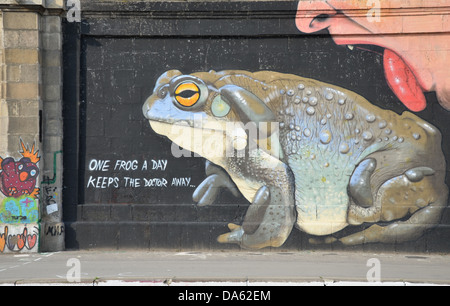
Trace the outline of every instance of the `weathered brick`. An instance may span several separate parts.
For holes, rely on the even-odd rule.
[[[0,102],[0,120],[1,120],[8,117],[8,104],[6,100],[1,99]]]
[[[9,120],[9,132],[12,136],[13,134],[20,135],[32,133],[38,133],[39,131],[39,118],[40,117],[37,116],[33,117],[10,117]]]
[[[14,117],[30,117],[37,116],[39,112],[39,102],[38,100],[32,101],[23,100],[19,100],[17,101],[10,101],[8,104],[8,110],[9,116]]]
[[[46,101],[53,101],[60,100],[62,95],[62,89],[61,85],[44,85],[43,90],[43,99]]]
[[[60,119],[50,119],[45,121],[45,127],[44,125],[45,134],[46,138],[48,136],[63,136],[63,129],[62,120]]]
[[[6,66],[6,82],[15,82],[30,83],[39,82],[39,65],[24,65],[12,64]]]
[[[61,34],[59,33],[42,33],[42,45],[43,49],[48,50],[61,50],[62,48]]]
[[[44,84],[49,85],[60,85],[61,83],[61,77],[62,79],[61,71],[60,67],[47,67],[43,69],[43,80]]]
[[[0,133],[0,156],[7,156],[7,154],[1,153],[2,152],[7,152],[8,146],[6,139],[7,139],[7,135],[6,133],[3,135]],[[0,128],[5,131],[7,131],[7,125],[8,123],[5,119],[5,123],[1,122],[0,123]]]
[[[20,113],[19,109],[20,107],[18,102],[11,102],[7,104],[8,108],[8,113],[11,118],[13,116],[18,117]]]
[[[9,125],[9,133],[7,137],[8,139],[8,151],[14,153],[11,155],[18,156],[19,156],[19,153],[22,149],[20,145],[20,140],[21,138],[25,145],[29,145],[30,149],[34,143],[38,144],[38,130],[36,129],[24,132],[20,130],[16,131],[12,129],[11,130],[11,125]]]
[[[8,131],[9,121],[7,117],[0,117],[0,135],[0,139],[4,139],[1,136],[4,136],[8,134]],[[1,140],[0,142],[0,148],[1,146]]]
[[[35,99],[38,97],[39,93],[39,87],[37,83],[9,83],[5,86],[7,87],[6,97],[12,99]]]
[[[35,30],[4,30],[4,48],[15,48],[24,49],[39,48],[39,31]]]
[[[38,83],[40,78],[39,71],[39,66],[37,65],[27,65],[23,64],[25,65],[21,65],[21,72],[20,81],[25,83],[29,82],[33,83],[34,82]]]
[[[4,50],[5,58],[5,63],[10,64],[38,64],[39,62],[39,50],[37,49],[6,49]]]
[[[62,106],[61,101],[46,101],[44,105],[44,115],[46,119],[54,119],[61,118],[62,114]]]
[[[6,81],[9,82],[20,82],[21,76],[21,69],[20,65],[6,65]]]
[[[43,32],[50,33],[60,33],[61,31],[61,17],[57,16],[47,16],[42,19],[42,28]]]
[[[39,28],[38,21],[38,17],[37,13],[29,12],[5,12],[3,15],[3,24],[5,29],[29,29],[38,30]]]
[[[43,146],[47,152],[56,151],[61,150],[62,146],[62,141],[63,137],[59,136],[45,136],[43,140]]]
[[[61,57],[61,52],[58,50],[43,50],[42,53],[42,65],[45,67],[60,67],[61,65],[62,60]]]

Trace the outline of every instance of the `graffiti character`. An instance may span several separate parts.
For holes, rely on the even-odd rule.
[[[37,199],[39,192],[39,188],[36,188],[36,183],[39,173],[39,169],[37,165],[40,159],[38,155],[38,151],[34,151],[35,147],[34,144],[31,150],[25,147],[25,146],[21,140],[22,153],[20,152],[23,157],[17,161],[10,157],[3,159],[0,156],[0,190],[5,196],[17,198],[25,195],[29,195]]]
[[[441,16],[434,14],[439,8],[445,9],[446,3],[436,0],[425,1],[413,0],[407,2],[396,0],[370,1],[323,0],[299,0],[296,24],[299,30],[305,33],[312,33],[326,29],[332,36],[336,44],[348,46],[352,49],[359,48],[366,50],[374,50],[371,46],[380,47],[383,53],[385,74],[388,84],[403,104],[413,111],[422,111],[426,106],[426,100],[423,92],[436,92],[438,100],[443,107],[450,111],[450,72],[447,68],[450,54],[450,24]],[[433,9],[433,14],[400,14],[393,11],[394,8],[401,8],[406,12],[412,8]]]
[[[357,94],[342,88],[294,75],[267,71],[253,73],[245,71],[200,72],[185,76],[179,70],[172,70],[163,74],[158,80],[153,93],[143,105],[143,113],[156,133],[166,136],[176,144],[207,159],[206,172],[208,178],[194,190],[193,199],[200,205],[209,205],[215,200],[218,188],[227,188],[236,194],[238,189],[251,204],[241,225],[229,224],[229,232],[218,237],[218,242],[235,243],[247,248],[279,247],[284,243],[294,226],[324,242],[340,242],[350,245],[375,242],[393,243],[416,239],[439,222],[447,202],[448,190],[445,184],[445,161],[441,146],[441,134],[435,127],[409,112],[399,115],[391,111],[378,108]],[[372,225],[359,232],[341,237],[339,232],[350,225],[356,226],[364,223]]]

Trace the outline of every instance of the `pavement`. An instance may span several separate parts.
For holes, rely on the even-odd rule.
[[[152,286],[198,285],[202,286],[217,285],[275,285],[365,285],[450,285],[450,254],[419,254],[332,252],[319,252],[315,251],[293,252],[209,251],[192,251],[178,252],[172,251],[94,250],[92,251],[67,251],[50,253],[8,254],[0,254],[0,285],[141,285]]]

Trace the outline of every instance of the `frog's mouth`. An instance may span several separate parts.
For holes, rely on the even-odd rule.
[[[424,94],[426,86],[424,81],[420,79],[419,74],[415,72],[410,64],[396,52],[388,48],[363,41],[339,41],[338,45],[346,45],[351,50],[355,49],[377,53],[383,57],[384,72],[388,85],[401,102],[410,110],[416,112],[424,110],[426,106],[426,99]]]

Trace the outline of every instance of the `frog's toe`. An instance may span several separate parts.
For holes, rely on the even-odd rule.
[[[204,206],[211,205],[215,200],[217,196],[219,190],[220,189],[215,186],[217,186],[217,182],[218,176],[216,175],[211,175],[206,178],[196,189],[193,194],[193,200],[198,203],[199,206]]]
[[[308,240],[310,244],[316,245],[327,244],[331,244],[337,241],[338,239],[332,236],[326,236],[324,237],[315,237],[311,238]]]
[[[228,226],[228,227],[230,230],[231,231],[236,230],[242,227],[238,225],[233,223],[229,223]]]
[[[238,225],[230,223],[229,225],[228,223],[228,229],[229,227],[230,231],[231,232],[223,234],[218,237],[217,240],[220,243],[237,243],[239,244],[241,242],[244,231],[242,227]]]

